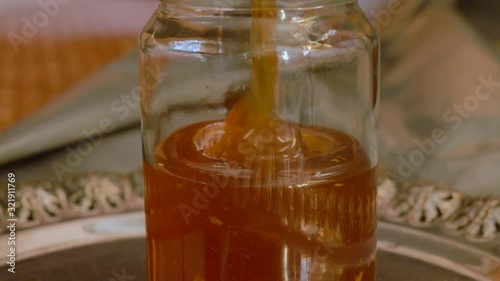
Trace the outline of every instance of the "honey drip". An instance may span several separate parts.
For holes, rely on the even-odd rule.
[[[280,119],[276,115],[276,106],[275,99],[279,91],[278,62],[276,47],[277,7],[273,1],[252,0],[252,19],[251,35],[252,63],[250,88],[245,90],[231,108],[225,122],[224,133],[219,141],[212,143],[210,147],[205,147],[204,152],[207,156],[223,160],[249,164],[254,160],[267,159],[271,157],[295,157],[300,153],[301,145],[300,132],[297,125]],[[261,149],[259,159],[254,158],[250,159],[246,158],[242,144],[246,144],[253,147],[260,147],[265,146],[269,149]]]

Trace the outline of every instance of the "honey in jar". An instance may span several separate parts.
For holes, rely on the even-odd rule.
[[[169,72],[165,81],[150,82],[159,76],[158,72],[142,71],[144,167],[149,281],[223,281],[311,281],[315,280],[344,281],[375,281],[376,215],[376,118],[378,91],[376,84],[377,52],[373,40],[366,42],[348,32],[337,38],[344,44],[348,41],[365,54],[343,49],[340,58],[329,51],[340,49],[343,45],[328,44],[307,46],[318,49],[299,56],[310,58],[305,68],[294,69],[287,64],[283,47],[288,40],[280,41],[282,28],[304,24],[286,20],[287,15],[301,15],[322,29],[328,27],[332,30],[361,17],[357,8],[326,1],[340,10],[333,13],[328,9],[304,3],[305,12],[295,7],[282,7],[278,2],[253,0],[241,3],[241,7],[206,9],[201,15],[194,3],[163,2],[141,37],[141,67]],[[327,112],[329,117],[319,118],[325,111],[319,106],[303,110],[302,103],[289,98],[302,96],[311,97],[304,103],[339,101],[339,112]],[[334,86],[326,83],[328,98],[312,81],[322,81],[323,76],[338,74],[348,75],[354,68],[356,72],[347,82],[338,77]],[[312,63],[318,53],[337,58],[328,62]],[[228,74],[220,76],[222,83],[212,77],[216,71]],[[353,112],[342,114],[342,104]],[[329,15],[328,20],[320,19],[319,15]],[[349,96],[334,96],[340,91]],[[211,50],[215,41],[220,46]],[[295,44],[285,54],[292,53]],[[330,124],[328,118],[337,118]]]

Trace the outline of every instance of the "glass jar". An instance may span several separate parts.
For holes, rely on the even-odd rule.
[[[376,190],[379,44],[377,34],[354,0],[163,0],[140,36],[141,97],[145,187],[145,206],[147,230],[148,280],[264,281],[299,280],[375,280],[376,222]]]

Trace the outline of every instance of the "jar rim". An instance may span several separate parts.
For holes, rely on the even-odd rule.
[[[252,9],[251,4],[253,0],[159,0],[163,4],[170,4],[195,7],[202,9],[204,8],[213,9]],[[359,0],[257,0],[263,3],[267,2],[269,8],[294,9],[299,9],[316,8],[324,6],[350,4],[357,3]]]

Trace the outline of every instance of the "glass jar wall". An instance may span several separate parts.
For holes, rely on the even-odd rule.
[[[225,1],[172,0],[163,1],[144,29],[140,38],[142,118],[148,253],[148,277],[150,281],[169,280],[357,280],[375,280],[376,179],[378,100],[378,39],[375,31],[366,19],[354,0],[283,0],[279,1],[245,0]]]

